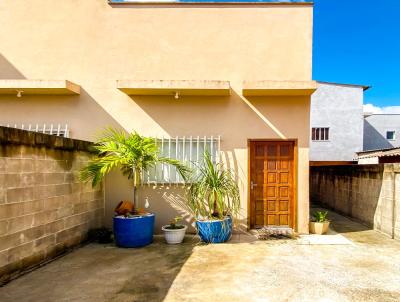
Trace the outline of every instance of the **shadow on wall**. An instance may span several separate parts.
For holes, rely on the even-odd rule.
[[[1,54],[0,55],[0,79],[25,79],[25,76],[10,62]]]
[[[146,112],[158,126],[171,136],[222,135],[222,150],[247,149],[247,138],[299,138],[299,147],[308,147],[309,130],[304,124],[309,118],[309,97],[253,97],[245,99],[232,90],[232,95],[228,97],[215,97],[183,96],[177,100],[170,96],[135,96],[131,99]]]
[[[364,151],[371,150],[388,148],[392,148],[394,146],[380,133],[365,119],[364,120],[364,130],[363,149]]]
[[[37,123],[40,126],[54,124],[54,125],[61,124],[61,125],[68,124],[71,138],[93,141],[100,131],[107,126],[112,126],[116,128],[122,128],[119,123],[104,110],[90,95],[87,91],[81,88],[81,95],[23,95],[20,99],[13,95],[0,95],[0,110],[2,114],[0,118],[0,124],[7,125],[7,124],[19,126],[24,123],[26,129],[30,123],[34,128]]]
[[[350,166],[310,167],[310,197],[312,202],[316,204],[320,204],[341,214],[355,218],[371,228],[381,229],[381,209],[385,207],[385,200],[384,195],[387,191],[383,188],[384,172],[384,165],[354,165]],[[355,230],[342,227],[340,232],[351,232]]]
[[[22,124],[26,125],[47,124],[68,124],[71,132],[70,137],[78,139],[89,140],[93,140],[96,134],[93,129],[100,130],[109,125],[118,128],[122,128],[118,122],[104,110],[88,92],[81,87],[81,95],[22,95],[22,98],[17,98],[16,95],[0,95],[0,124],[7,125],[7,124],[20,126]],[[26,77],[6,58],[0,53],[0,79],[26,79]]]
[[[226,167],[233,170],[242,195],[241,199],[243,212],[238,221],[239,226],[242,230],[247,228],[247,218],[245,214],[247,207],[247,187],[247,140],[253,138],[298,138],[300,147],[308,147],[308,125],[303,124],[309,119],[309,98],[293,97],[253,97],[246,100],[232,90],[232,95],[228,97],[213,97],[183,96],[177,100],[170,96],[135,96],[131,99],[162,129],[170,136],[216,136],[221,135],[221,142],[222,158]],[[169,187],[163,186],[144,186],[141,191],[140,203],[143,207],[146,197],[150,204],[149,210],[159,214],[156,218],[156,233],[160,232],[161,226],[168,223],[172,218],[178,215],[184,216],[188,224],[193,224],[193,219],[183,201],[184,195],[184,189],[180,186],[173,185]],[[115,205],[122,200],[132,200],[132,192],[128,189],[132,184],[118,172],[115,171],[107,177],[106,186],[107,201],[106,214],[108,226],[112,224],[111,219]]]
[[[156,214],[155,233],[161,233],[161,227],[169,223],[174,217],[179,216],[183,217],[184,224],[188,225],[188,233],[196,233],[195,224],[195,220],[189,207],[186,202],[187,187],[180,184],[143,184],[139,190],[138,197],[139,201],[134,205],[143,209],[147,201],[149,208],[146,209]],[[107,227],[112,228],[112,218],[114,214],[114,209],[118,202],[124,200],[133,200],[132,193],[133,181],[128,179],[119,170],[115,169],[106,177],[106,206],[106,219],[105,223]],[[235,219],[235,227],[236,231],[245,231],[247,228],[247,218],[242,214]],[[235,171],[239,169],[235,155],[229,155],[230,161],[224,151],[222,156],[227,158],[222,160],[231,163],[229,167]],[[240,177],[239,173],[235,173],[236,181],[241,188],[245,183]]]

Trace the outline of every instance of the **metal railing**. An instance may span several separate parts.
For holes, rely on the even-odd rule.
[[[0,124],[0,126],[25,130],[30,131],[47,134],[59,136],[68,138],[70,135],[70,131],[67,124],[64,125],[60,124],[40,124],[36,123],[38,124],[19,124],[21,125],[15,124]]]
[[[204,153],[207,149],[210,154],[213,162],[219,162],[219,158],[221,141],[221,136],[202,136],[188,137],[184,136],[180,137],[156,138],[162,156],[178,160],[186,164],[195,171],[204,158]],[[184,182],[184,181],[174,166],[161,163],[157,165],[142,175],[143,182],[146,184],[179,184]]]

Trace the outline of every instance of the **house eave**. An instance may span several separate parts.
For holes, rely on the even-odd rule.
[[[117,80],[117,88],[128,95],[155,95],[174,96],[176,93],[181,96],[230,96],[230,85],[229,81],[198,80]]]
[[[252,0],[248,1],[236,1],[232,0],[220,1],[204,1],[200,2],[195,0],[187,0],[183,1],[175,0],[134,0],[118,1],[108,0],[108,4],[112,6],[121,6],[144,5],[155,5],[166,6],[170,5],[189,6],[228,6],[266,6],[310,6],[310,7],[314,6],[314,2],[301,2],[281,1],[277,1],[269,2]]]
[[[265,81],[244,81],[243,86],[242,92],[244,96],[310,96],[316,91],[317,87],[317,82],[313,81],[271,81],[267,80]]]
[[[0,94],[11,95],[16,94],[20,91],[22,95],[69,95],[80,94],[80,86],[67,80],[46,80],[16,79],[0,79]]]

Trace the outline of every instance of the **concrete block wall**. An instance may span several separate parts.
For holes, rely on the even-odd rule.
[[[91,155],[88,151],[90,143],[14,129],[0,127],[0,281],[5,281],[19,271],[53,257],[67,249],[85,240],[89,229],[103,226],[104,216],[104,196],[102,186],[94,189],[88,184],[81,183],[78,178],[79,171],[87,162]]]
[[[400,164],[377,164],[372,165],[333,166],[327,167],[311,167],[310,176],[310,194],[312,202],[319,203],[324,205],[346,215],[353,217],[378,230],[396,239],[400,239]]]

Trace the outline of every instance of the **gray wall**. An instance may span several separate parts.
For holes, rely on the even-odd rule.
[[[102,226],[104,219],[104,195],[102,186],[92,188],[90,184],[81,183],[78,177],[80,169],[86,164],[92,155],[88,151],[91,144],[87,142],[9,128],[0,127],[0,284],[25,269],[54,257],[71,247],[85,240],[89,229]]]
[[[364,117],[364,140],[363,149],[364,151],[369,150],[388,148],[396,147],[400,147],[400,114],[375,114]],[[394,141],[386,139],[386,131],[394,130],[396,133]]]
[[[310,146],[310,161],[353,161],[356,152],[362,151],[363,143],[363,88],[358,86],[318,83],[318,90],[312,95],[311,104],[311,127],[330,127],[330,141],[311,141]]]
[[[400,208],[398,205],[400,201],[400,164],[377,164],[372,165],[333,166],[327,167],[311,167],[310,176],[310,195],[313,202],[321,204],[336,211],[355,218],[363,222],[373,228],[391,236],[393,238],[400,239]]]

